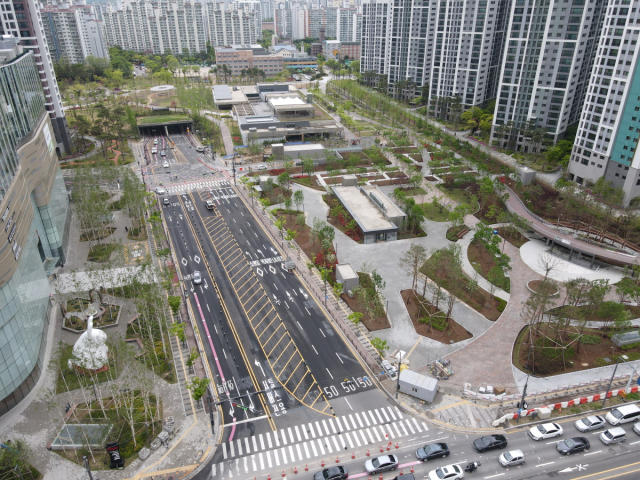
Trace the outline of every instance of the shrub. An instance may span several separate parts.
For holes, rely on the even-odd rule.
[[[631,393],[626,394],[626,399],[629,400],[635,401],[640,400],[640,394],[633,392]]]
[[[636,342],[636,343],[626,345],[619,347],[623,350],[629,350],[634,349],[640,347],[640,342]]]
[[[507,305],[507,302],[501,298],[497,297],[496,298],[496,299],[498,303],[497,307],[496,307],[499,312],[503,312]]]

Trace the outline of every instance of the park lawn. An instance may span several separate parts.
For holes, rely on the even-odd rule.
[[[429,220],[437,222],[444,222],[449,221],[449,211],[444,206],[440,207],[436,206],[432,203],[423,203],[422,207],[425,213],[425,217]]]
[[[474,269],[484,278],[491,283],[505,291],[510,293],[510,278],[504,275],[504,271],[500,268],[502,274],[497,277],[496,281],[492,282],[489,279],[489,272],[497,266],[495,258],[486,248],[481,242],[472,241],[470,244],[467,251],[469,260]]]

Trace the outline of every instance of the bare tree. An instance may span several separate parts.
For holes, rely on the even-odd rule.
[[[537,265],[544,271],[544,275],[543,282],[546,282],[549,275],[559,267],[561,262],[558,258],[552,256],[551,254],[545,252],[538,255],[537,261]]]
[[[408,272],[412,277],[412,288],[414,291],[417,286],[417,281],[419,270],[422,265],[427,258],[427,254],[426,249],[422,245],[412,244],[406,252],[402,256],[400,259],[400,266]]]

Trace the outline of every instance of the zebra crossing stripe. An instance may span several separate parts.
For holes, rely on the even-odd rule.
[[[394,421],[398,420],[397,419],[397,418],[394,413],[393,410],[394,409],[389,408],[389,413]]]
[[[311,423],[309,423],[309,430],[312,436],[312,438],[315,438],[316,436],[314,431],[313,424]]]
[[[300,446],[297,442],[296,445],[296,450],[298,454],[298,458],[300,462],[301,461],[303,460],[302,455],[300,448]]]
[[[263,438],[263,436],[264,435],[260,434],[259,437],[261,448],[261,450],[265,450],[265,446]]]
[[[283,462],[284,464],[288,463],[287,460],[286,452],[284,447],[282,448],[281,449],[282,456],[283,458]]]
[[[235,455],[234,447],[233,442],[229,442],[231,457],[234,457]]]
[[[390,422],[390,419],[385,410],[386,409],[380,409],[385,418],[387,422]]]
[[[415,426],[417,431],[419,432],[423,432],[422,431],[420,427],[415,419],[415,418],[410,419],[412,420]]]
[[[281,465],[280,464],[278,453],[278,449],[274,450],[274,455],[276,463],[277,466]]]
[[[268,431],[266,434],[267,442],[270,450],[271,449],[273,448],[271,440],[270,434]]]
[[[398,435],[398,437],[402,437],[402,434],[397,426],[397,425],[398,424],[394,423],[392,424]],[[391,430],[390,426],[389,429]]]
[[[315,443],[313,440],[310,442],[311,448],[313,452],[314,457],[317,457],[318,455],[315,445]]]
[[[343,428],[339,418],[336,417],[335,420],[338,426],[339,431],[347,430],[349,428],[347,424],[346,428]]]
[[[258,450],[257,443],[255,436],[250,437],[252,438],[252,442],[254,449],[254,451],[257,451]]]
[[[351,422],[353,426],[353,429],[356,430],[357,428],[355,421],[352,415],[349,415],[348,417]],[[345,421],[346,423],[346,420]]]
[[[415,432],[410,423],[409,420],[406,420],[407,426],[411,432],[411,434],[415,434]]]
[[[324,456],[325,455],[325,451],[323,447],[322,441],[320,440],[318,440],[318,445],[322,455]]]
[[[338,445],[338,443],[335,437],[331,437],[331,438],[335,445],[337,451],[338,451],[342,448]]]
[[[227,460],[227,450],[226,443],[224,443],[222,444],[223,450],[223,459]]]
[[[264,470],[264,463],[263,456],[262,452],[259,452],[258,457],[259,455],[260,469],[263,470]]]
[[[272,463],[270,453],[268,450],[266,453],[268,467],[271,468],[272,468]]]
[[[250,449],[248,437],[245,437],[245,443],[247,455],[250,451]]]

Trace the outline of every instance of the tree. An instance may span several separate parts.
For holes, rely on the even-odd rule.
[[[197,348],[193,347],[190,353],[185,362],[185,364],[189,367],[189,371],[192,372],[196,360],[200,357],[200,353],[198,352]]]
[[[372,346],[376,349],[381,356],[384,356],[385,351],[389,349],[389,347],[386,340],[383,340],[378,337],[374,337],[371,341]]]
[[[187,340],[187,336],[185,330],[185,324],[183,323],[172,323],[169,329],[169,333],[176,336],[180,342],[184,345]]]
[[[314,172],[315,165],[313,159],[309,157],[301,157],[302,161],[302,169],[303,173],[307,173],[308,177]]]
[[[302,190],[296,190],[293,194],[293,201],[296,205],[296,209],[300,211],[300,205],[304,205],[304,194]]]
[[[291,175],[287,172],[286,171],[277,176],[277,180],[278,184],[283,188],[285,189],[289,189],[290,184],[291,180]]]
[[[544,271],[544,275],[543,282],[546,281],[551,272],[553,272],[560,264],[559,259],[556,258],[547,253],[541,253],[538,257],[537,262],[538,266]]]
[[[209,378],[204,378],[194,377],[191,382],[187,382],[186,386],[191,392],[193,399],[197,402],[199,402],[206,392],[208,386],[210,382]]]
[[[355,325],[357,325],[361,322],[364,315],[363,313],[359,312],[352,312],[347,318],[352,321]]]
[[[427,258],[426,248],[424,246],[416,244],[411,244],[411,245],[400,258],[400,266],[412,276],[412,289],[415,289],[417,285],[418,276],[420,268]]]

